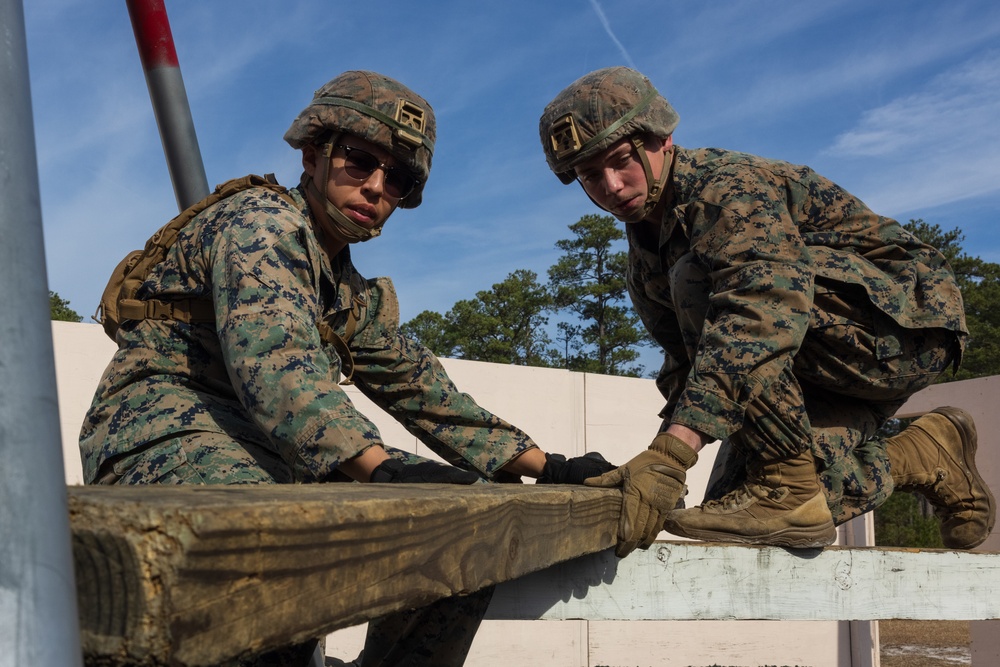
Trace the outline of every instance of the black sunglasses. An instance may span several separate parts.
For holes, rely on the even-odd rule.
[[[409,170],[401,167],[390,167],[370,153],[361,149],[336,143],[335,147],[343,151],[345,161],[344,170],[349,177],[360,182],[366,181],[378,169],[382,169],[385,174],[384,185],[385,193],[393,198],[401,199],[411,194],[419,181]]]

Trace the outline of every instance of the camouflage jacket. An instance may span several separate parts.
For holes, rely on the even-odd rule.
[[[895,221],[875,214],[858,199],[809,168],[735,152],[675,147],[657,248],[645,247],[635,225],[627,225],[629,242],[628,287],[637,312],[666,355],[657,383],[667,402],[661,416],[722,439],[740,428],[749,396],[773,380],[797,352],[816,316],[812,307],[815,290],[863,290],[875,307],[906,329],[940,327],[965,334],[963,304],[954,275],[942,254],[914,237]],[[670,269],[689,253],[711,282],[710,303],[699,340],[684,342],[671,296]]]
[[[298,481],[320,481],[329,477],[340,463],[383,441],[375,425],[357,410],[340,386],[341,356],[322,341],[318,323],[322,321],[347,340],[354,366],[353,379],[359,389],[444,459],[490,478],[507,462],[534,444],[526,434],[477,405],[471,397],[457,390],[432,352],[398,333],[398,303],[388,278],[365,280],[352,265],[348,248],[330,261],[317,240],[307,207],[298,189],[290,191],[298,208],[268,190],[251,188],[206,209],[186,226],[164,261],[155,268],[139,292],[139,298],[183,298],[210,296],[214,304],[215,325],[148,320],[124,323],[118,333],[119,348],[105,372],[83,426],[80,441],[86,481],[93,481],[102,463],[155,440],[188,431],[225,432],[237,440],[260,444],[282,456]],[[357,319],[352,336],[348,337],[348,313],[353,309]]]

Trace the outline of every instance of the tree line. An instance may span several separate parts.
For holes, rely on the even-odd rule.
[[[564,368],[582,372],[639,377],[651,373],[638,364],[641,348],[655,346],[631,306],[625,282],[627,251],[622,248],[625,234],[612,216],[586,215],[567,227],[572,235],[555,243],[563,253],[548,270],[548,282],[540,283],[536,272],[519,268],[489,289],[478,292],[473,298],[458,301],[445,314],[426,310],[401,325],[401,331],[424,344],[439,356],[520,365]],[[956,374],[946,373],[939,381],[952,381],[1000,374],[1000,310],[993,305],[1000,302],[1000,265],[968,255],[963,248],[964,234],[958,229],[945,231],[918,218],[903,226],[922,241],[941,250],[955,271],[962,293],[969,335],[961,368]],[[82,321],[66,300],[49,291],[51,320]]]
[[[440,356],[518,365],[565,368],[574,371],[638,377],[645,370],[637,363],[641,348],[653,345],[628,301],[625,279],[627,251],[617,249],[626,236],[612,216],[587,215],[568,227],[572,236],[555,244],[563,253],[548,270],[548,281],[541,284],[535,271],[516,269],[502,281],[468,299],[459,301],[444,314],[427,309],[400,326],[403,333],[418,340]]]
[[[566,368],[570,370],[613,375],[638,376],[651,374],[637,363],[641,348],[654,346],[630,304],[625,283],[627,251],[617,249],[625,234],[612,216],[587,215],[568,227],[572,236],[555,244],[563,253],[548,270],[548,283],[540,283],[536,273],[522,268],[514,271],[503,281],[469,299],[458,301],[446,314],[425,310],[401,326],[404,333],[418,340],[440,356],[519,365]],[[963,363],[957,374],[945,373],[940,382],[1000,374],[1000,311],[992,306],[1000,301],[1000,265],[968,255],[961,246],[965,236],[957,229],[947,232],[918,218],[903,225],[923,242],[941,250],[954,270],[962,291],[969,333]]]

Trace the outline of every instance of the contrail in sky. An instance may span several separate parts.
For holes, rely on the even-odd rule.
[[[596,0],[590,0],[590,3],[598,16],[605,30],[614,43],[619,48],[627,63],[632,69],[636,68],[629,54],[623,45],[618,39],[612,30],[609,22],[602,9]]]

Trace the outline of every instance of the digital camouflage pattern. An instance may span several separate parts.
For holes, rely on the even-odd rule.
[[[350,71],[337,76],[315,92],[313,99],[294,121],[283,137],[295,150],[317,142],[330,133],[346,132],[370,142],[386,150],[413,172],[419,182],[413,192],[398,203],[400,208],[414,208],[421,204],[423,187],[429,176],[436,137],[436,124],[433,110],[428,102],[400,82],[380,74],[368,71]]]
[[[322,341],[317,324],[321,320],[349,342],[357,387],[445,460],[492,480],[503,465],[534,444],[526,434],[477,405],[471,397],[458,391],[432,353],[398,333],[398,305],[389,279],[365,280],[352,266],[348,248],[331,261],[321,250],[300,191],[290,190],[298,209],[269,190],[248,189],[200,213],[182,232],[163,263],[154,268],[138,297],[183,298],[209,296],[215,305],[216,326],[157,319],[123,323],[118,333],[119,348],[104,374],[80,434],[85,479],[90,484],[113,469],[118,473],[154,467],[164,473],[184,462],[183,449],[161,446],[186,433],[217,434],[241,444],[261,460],[271,457],[288,481],[311,482],[335,480],[338,466],[370,446],[384,444],[375,425],[358,411],[338,384],[342,361],[336,350]],[[357,317],[356,331],[348,336],[349,311]]]
[[[85,481],[102,484],[252,484],[347,481],[336,468],[371,445],[382,445],[391,457],[414,463],[422,458],[384,445],[377,429],[353,404],[338,384],[344,360],[321,337],[317,323],[324,322],[348,342],[357,387],[445,460],[493,480],[503,465],[535,444],[526,434],[477,405],[471,397],[458,391],[431,352],[399,335],[396,296],[388,278],[365,280],[353,267],[347,247],[331,262],[320,248],[306,204],[297,188],[290,191],[296,207],[270,190],[256,188],[239,193],[200,213],[182,232],[163,262],[156,266],[138,294],[139,298],[210,297],[215,305],[215,325],[152,320],[124,322],[117,334],[119,349],[106,370],[80,434]],[[421,609],[393,614],[371,622],[363,665],[462,665],[492,593],[492,587],[468,596],[448,598]],[[316,641],[230,662],[229,666],[307,665]]]
[[[649,133],[659,137],[669,136],[679,123],[679,116],[666,99],[658,93],[647,77],[627,67],[612,67],[594,71],[580,78],[561,92],[545,109],[540,119],[539,130],[548,165],[566,185],[576,178],[573,168],[590,157],[600,153],[621,139],[640,133]]]
[[[630,248],[627,278],[635,309],[666,355],[657,383],[667,402],[661,417],[734,444],[733,456],[759,455],[772,461],[812,447],[835,519],[840,523],[881,503],[893,490],[884,443],[869,439],[906,399],[958,361],[966,332],[961,294],[949,265],[938,251],[921,243],[895,221],[872,213],[861,201],[807,167],[716,149],[687,150],[676,146],[657,244],[640,236],[638,225],[627,225]],[[742,466],[736,463],[711,491],[715,498],[736,487]]]

